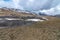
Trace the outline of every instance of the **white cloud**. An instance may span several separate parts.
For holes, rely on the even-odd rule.
[[[12,7],[14,6],[10,4],[12,4],[12,2],[6,2],[2,0],[0,0],[0,7]]]
[[[50,15],[60,14],[60,0],[11,0],[11,2],[5,2],[4,0],[0,0],[0,7],[4,7],[15,8],[22,9],[22,10],[26,9],[31,10],[31,9],[38,10],[42,9],[44,10],[40,11]],[[48,8],[48,10],[44,9],[47,8]]]
[[[15,8],[21,9],[24,10],[22,6],[20,5],[19,4],[21,0],[12,0]]]
[[[17,8],[21,9],[25,9],[23,8],[30,10],[32,9],[37,10],[42,8],[42,10],[45,6],[46,9],[48,3],[49,5],[50,1],[51,0],[11,0],[11,2],[5,2],[2,0],[0,0],[1,4],[0,2],[0,6],[4,6]],[[2,1],[3,1],[3,2],[2,3]]]
[[[34,2],[34,0],[29,0],[29,2]]]
[[[34,1],[35,0],[28,0],[26,4],[28,7],[33,5]]]
[[[56,5],[58,6],[51,8],[47,10],[41,10],[40,12],[50,15],[53,15],[60,14],[60,5]]]
[[[23,7],[19,5],[20,0],[12,0],[11,2],[7,2],[3,0],[0,0],[0,7],[3,7],[14,8],[22,9],[23,11]]]
[[[16,6],[14,7],[18,7],[19,6],[19,2],[21,1],[18,0],[12,0],[14,5]]]

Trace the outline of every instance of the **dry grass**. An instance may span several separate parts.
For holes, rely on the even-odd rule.
[[[15,16],[35,16],[35,15],[23,12],[18,12],[10,10],[8,10],[0,9],[0,16],[12,16],[10,15]]]
[[[34,24],[27,26],[18,27],[12,28],[8,28],[0,29],[0,40],[60,40],[60,19],[56,18],[56,19],[43,22],[38,22]]]

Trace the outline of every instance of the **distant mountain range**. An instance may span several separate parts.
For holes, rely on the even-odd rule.
[[[56,15],[53,16],[55,17],[60,17],[60,14]]]
[[[60,17],[60,14],[53,15],[49,15],[45,13],[42,13],[42,12],[38,10],[39,11],[33,11],[35,10],[32,11],[24,10],[12,8],[2,7],[1,9],[0,7],[0,11],[3,10],[11,11],[18,12],[22,13],[20,12],[25,13],[35,15],[47,16],[51,16]]]

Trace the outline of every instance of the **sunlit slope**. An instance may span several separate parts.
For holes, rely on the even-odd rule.
[[[13,10],[5,9],[0,8],[0,16],[36,16],[31,13],[23,12],[18,12]]]

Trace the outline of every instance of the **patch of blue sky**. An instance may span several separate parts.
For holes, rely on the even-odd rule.
[[[10,2],[12,0],[4,0],[2,1]]]

